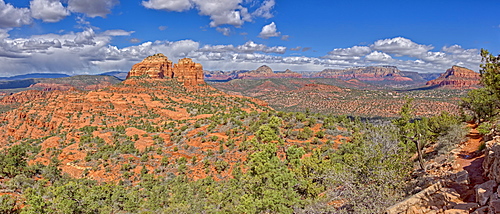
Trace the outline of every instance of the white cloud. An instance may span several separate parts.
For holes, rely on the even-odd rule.
[[[347,60],[357,60],[361,59],[361,57],[371,52],[370,48],[366,46],[352,46],[354,47],[346,48],[337,48],[329,52],[327,56],[324,56],[324,58],[332,59],[334,60],[338,59]]]
[[[428,51],[433,49],[434,47],[430,45],[424,45],[418,44],[414,42],[409,39],[401,37],[394,38],[381,40],[376,41],[373,45],[369,46],[374,50],[378,50],[390,54],[394,54],[397,56],[404,56],[404,55],[413,57],[418,56],[424,54]]]
[[[271,12],[275,5],[275,0],[265,0],[259,8],[254,12],[252,14],[256,16],[263,17],[267,19],[272,18],[273,16]]]
[[[142,1],[142,5],[147,8],[159,10],[173,11],[180,12],[191,9],[193,6],[192,2],[189,0],[150,0],[148,1]]]
[[[128,31],[122,30],[118,29],[120,30],[108,30],[103,33],[103,35],[110,36],[128,36],[135,32],[133,31]]]
[[[62,4],[59,0],[33,0],[30,2],[30,6],[32,17],[36,19],[40,19],[44,21],[45,22],[57,22],[63,19],[67,16],[71,14],[70,13]]]
[[[68,3],[68,9],[73,12],[83,13],[90,17],[97,17],[97,16],[105,18],[107,14],[111,13],[111,9],[120,2],[118,1],[120,0],[69,0]]]
[[[6,28],[19,27],[23,25],[27,25],[32,23],[32,19],[31,17],[30,10],[27,8],[15,8],[13,5],[4,3],[4,0],[0,0],[0,28]]]
[[[256,10],[252,12],[249,11],[250,6],[261,1],[223,0],[149,0],[145,1],[142,1],[142,5],[147,8],[159,10],[182,12],[193,8],[198,10],[199,14],[210,18],[210,27],[217,27],[223,25],[232,25],[238,28],[246,22],[252,22],[254,17],[260,17],[269,18],[273,17],[272,10],[275,4],[275,0],[264,0]]]
[[[140,43],[141,41],[137,38],[133,38],[129,40],[131,43]]]
[[[199,49],[198,51],[203,52],[213,52],[220,53],[225,52],[246,53],[256,53],[254,52],[271,53],[283,54],[285,53],[287,48],[283,46],[277,46],[269,47],[263,44],[258,44],[252,41],[249,41],[244,44],[236,47],[232,45],[216,45],[212,46],[210,45],[206,45]]]
[[[236,47],[236,51],[242,53],[252,53],[256,52],[273,53],[277,53],[281,54],[285,53],[286,49],[286,47],[280,46],[269,47],[265,45],[261,44],[258,44],[252,41],[248,41],[243,45]]]
[[[386,62],[391,62],[393,60],[391,56],[385,53],[380,52],[376,51],[374,51],[364,57],[369,61]]]
[[[216,30],[221,33],[225,36],[229,36],[231,32],[230,28],[223,28],[217,27]]]
[[[226,24],[236,26],[241,26],[245,21],[247,22],[252,20],[247,8],[240,5],[241,0],[192,0],[199,11],[200,15],[204,15],[209,16],[211,20],[210,25],[211,27],[215,27]]]
[[[264,63],[276,70],[284,70],[288,68],[292,70],[319,71],[325,68],[346,68],[356,66],[385,65],[393,65],[404,71],[433,72],[443,72],[453,65],[460,65],[477,71],[480,60],[478,49],[465,49],[458,45],[443,48],[439,51],[428,51],[410,59],[405,55],[399,58],[396,54],[373,50],[368,46],[355,46],[347,48],[334,49],[322,58],[303,56],[288,56],[284,55],[289,48],[282,46],[269,46],[249,41],[240,45],[201,45],[197,42],[191,40],[169,41],[148,41],[121,48],[111,45],[112,37],[129,35],[133,32],[118,29],[101,32],[96,29],[88,28],[78,32],[70,32],[63,34],[49,34],[37,35],[26,38],[10,38],[7,30],[0,30],[0,61],[3,65],[0,69],[0,75],[5,76],[34,72],[61,72],[73,74],[96,73],[119,70],[128,71],[132,65],[155,53],[163,53],[174,62],[180,58],[189,57],[203,65],[206,70],[218,70],[255,69]],[[299,51],[304,48],[293,48]]]
[[[281,33],[277,31],[276,23],[272,22],[268,25],[265,25],[262,29],[262,30],[258,36],[258,37],[262,38],[267,39],[271,37],[276,37],[280,36]]]

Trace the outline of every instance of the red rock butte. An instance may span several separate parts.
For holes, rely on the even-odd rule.
[[[437,79],[433,80],[427,82],[426,85],[432,86],[436,86],[450,88],[477,88],[480,83],[480,74],[469,69],[458,66],[452,66],[452,68],[448,69],[445,73],[441,74]]]
[[[151,78],[159,79],[170,78],[175,78],[186,86],[195,86],[200,84],[204,84],[203,68],[201,64],[193,62],[190,58],[184,58],[179,60],[177,64],[173,64],[164,54],[159,53],[146,58],[141,62],[134,65],[127,75],[127,79],[133,77],[144,76],[148,76]]]

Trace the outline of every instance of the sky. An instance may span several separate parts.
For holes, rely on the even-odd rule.
[[[454,64],[478,71],[481,60],[479,53],[483,47],[495,55],[500,54],[500,0],[429,0],[411,1],[381,0],[377,1],[359,0],[204,0],[0,0],[0,76],[11,76],[29,73],[95,74],[112,71],[129,71],[132,65],[155,53],[163,53],[174,63],[181,58],[188,57],[203,65],[205,70],[251,70],[265,64],[278,71],[288,69],[295,71],[320,71],[327,68],[339,69],[360,66],[393,65],[404,71],[427,72],[443,72]]]

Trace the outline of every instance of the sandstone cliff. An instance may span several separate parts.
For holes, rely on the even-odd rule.
[[[337,78],[345,80],[354,79],[358,79],[364,81],[412,81],[412,79],[407,77],[403,77],[400,70],[394,66],[382,66],[378,67],[372,66],[367,67],[360,67],[344,69],[326,69],[312,76],[314,77],[325,78]]]
[[[156,78],[173,77],[173,68],[172,63],[167,57],[160,53],[145,58],[142,62],[141,62],[134,65],[127,75],[127,79],[131,78],[130,77],[147,75],[152,78]]]
[[[473,71],[469,69],[457,66],[452,66],[452,68],[448,69],[445,73],[441,74],[437,79],[433,80],[427,82],[426,85],[431,86],[436,86],[450,88],[478,88],[480,81],[480,74]]]
[[[154,79],[175,78],[186,86],[193,86],[204,83],[203,70],[202,65],[198,63],[193,62],[191,59],[187,58],[180,59],[177,64],[173,64],[167,57],[160,53],[146,58],[141,62],[134,65],[127,75],[127,79],[132,77],[143,76],[148,76]]]

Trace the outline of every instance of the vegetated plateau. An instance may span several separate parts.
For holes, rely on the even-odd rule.
[[[443,170],[436,167],[435,160],[439,157],[439,166],[454,159],[449,151],[464,140],[467,133],[463,120],[483,121],[484,117],[476,107],[476,100],[465,100],[463,118],[457,117],[459,97],[465,95],[463,90],[367,90],[329,85],[335,79],[300,79],[236,80],[214,85],[226,91],[230,88],[237,93],[227,94],[203,82],[202,66],[185,58],[174,64],[159,53],[134,66],[125,81],[87,92],[74,87],[67,90],[27,91],[5,96],[1,101],[4,111],[0,116],[0,169],[1,181],[0,212],[9,213],[381,213],[391,206],[424,188],[443,176]],[[396,117],[392,120],[386,119],[365,121],[356,116]],[[355,80],[347,81],[341,83],[373,87]],[[472,99],[475,90],[470,92],[467,99]],[[269,90],[259,89],[264,86]]]

